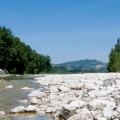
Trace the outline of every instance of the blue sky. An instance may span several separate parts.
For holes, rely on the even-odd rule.
[[[111,49],[115,44],[118,37],[120,37],[120,0],[0,0],[0,25],[4,25],[10,28],[16,36],[19,36],[25,43],[30,45],[34,49],[38,52],[46,55],[50,55],[53,63],[59,63],[73,60],[86,59],[84,58],[97,59],[107,63],[108,59],[108,55]]]

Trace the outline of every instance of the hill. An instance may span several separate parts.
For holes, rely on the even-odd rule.
[[[107,64],[97,60],[85,59],[86,60],[81,60],[68,62],[54,65],[54,67],[60,71],[61,69],[61,71],[65,71],[74,73],[81,72],[107,72],[107,67],[106,69],[107,65]]]

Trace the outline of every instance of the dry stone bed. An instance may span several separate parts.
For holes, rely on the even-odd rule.
[[[77,74],[71,75],[73,74],[65,75],[47,75],[44,77],[35,78],[35,82],[45,87],[44,91],[41,91],[41,89],[33,90],[32,91],[28,96],[29,102],[29,107],[19,106],[10,111],[13,113],[30,112],[35,112],[41,114],[52,114],[54,120],[120,120],[120,74],[118,73],[90,73],[88,74]]]

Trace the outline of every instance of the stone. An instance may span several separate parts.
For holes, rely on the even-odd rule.
[[[86,83],[85,84],[85,89],[89,92],[90,91],[98,89],[97,88],[94,84]]]
[[[99,120],[108,120],[104,117],[100,117],[100,118],[97,119]]]
[[[77,101],[72,101],[68,106],[69,109],[79,109],[85,105],[85,102],[83,101],[79,101],[75,100]]]
[[[57,87],[55,86],[50,86],[49,90],[50,88],[50,93],[58,93],[59,91]]]
[[[26,91],[33,90],[33,88],[25,87],[21,88],[21,89]]]
[[[4,89],[9,89],[13,88],[13,85],[9,85],[4,87],[6,88]]]
[[[59,115],[61,119],[63,119],[67,120],[69,117],[74,115],[75,113],[76,115],[76,110],[71,109],[70,111],[68,108],[64,107],[62,107]]]
[[[93,90],[89,92],[88,93],[88,94],[90,98],[91,99],[95,99],[98,95],[98,91],[94,90]]]
[[[28,96],[30,97],[34,97],[41,98],[47,96],[47,93],[42,92],[39,90],[35,90],[31,92]]]
[[[113,110],[111,110],[111,109],[106,107],[105,109],[104,107],[103,115],[106,119],[111,120],[111,119],[113,115]]]
[[[11,113],[21,113],[25,112],[25,107],[23,106],[19,106],[11,110]]]
[[[108,101],[97,98],[94,99],[88,103],[88,108],[91,110],[97,110],[95,109],[99,110],[97,109],[102,110],[103,110],[103,109],[106,105]]]
[[[32,105],[30,105],[24,110],[27,112],[37,112],[37,107]]]
[[[92,116],[93,115],[95,120],[102,117],[103,115],[101,110],[96,110],[94,111],[90,111],[92,112]]]
[[[106,87],[116,85],[116,80],[112,78],[108,79],[107,79],[103,81],[103,87]]]
[[[107,102],[106,107],[112,110],[113,109],[116,107],[116,103],[114,102]]]
[[[80,84],[71,84],[70,86],[72,91],[73,90],[82,90],[84,88],[84,84],[82,83],[78,83]]]
[[[68,87],[64,86],[59,86],[58,89],[59,91],[64,92],[69,92],[70,90]]]
[[[30,99],[30,103],[33,105],[37,105],[39,102],[39,100],[35,97],[31,97]]]
[[[6,113],[4,111],[0,111],[0,116],[4,116]]]
[[[57,110],[53,107],[48,107],[46,111],[46,113],[55,113],[56,111]]]
[[[76,114],[68,118],[67,120],[93,120],[93,116],[91,112],[85,108],[78,114]]]

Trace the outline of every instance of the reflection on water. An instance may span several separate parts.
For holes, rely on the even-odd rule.
[[[21,88],[26,87],[28,87],[38,89],[39,87],[39,85],[35,83],[33,79],[20,79],[16,78],[18,79],[10,80],[4,81],[0,82],[0,111],[5,111],[9,116],[0,117],[0,120],[51,120],[48,116],[34,115],[18,115],[20,116],[13,115],[9,115],[10,110],[17,106],[22,105],[27,106],[27,104],[25,103],[20,103],[19,100],[23,100],[27,99],[28,94],[32,91],[29,91],[21,90]],[[4,87],[9,85],[13,85],[13,88],[9,89],[4,89],[6,88]]]

